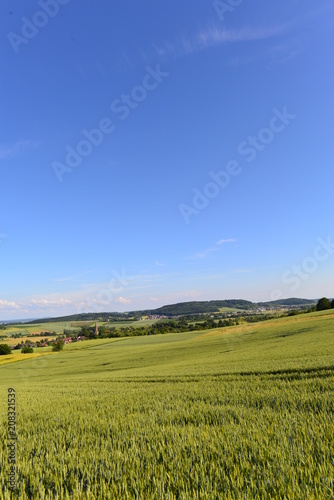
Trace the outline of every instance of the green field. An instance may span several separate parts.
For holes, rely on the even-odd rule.
[[[42,332],[55,332],[58,334],[63,334],[64,329],[76,331],[80,330],[81,327],[86,326],[90,327],[95,326],[95,321],[61,321],[55,322],[42,322],[34,324],[24,323],[26,324],[11,324],[7,326],[5,330],[0,331],[1,336],[10,338],[14,334],[20,333],[25,336],[32,333],[34,334]],[[97,326],[107,325],[119,329],[126,326],[131,326],[135,327],[144,326],[150,326],[157,322],[157,320],[144,319],[145,320],[116,321],[109,323],[102,321],[97,321]]]
[[[72,328],[72,322],[63,322],[59,321],[61,322],[57,322],[43,323],[44,322],[33,324],[12,324],[7,326],[6,330],[2,330],[2,335],[9,335],[22,332],[25,335],[31,333],[38,333],[42,331],[47,331],[59,333],[63,333],[64,328],[68,328],[68,329]],[[89,322],[92,324],[94,322]]]
[[[1,450],[1,498],[11,498],[8,487],[6,408],[8,386],[16,389],[17,447],[17,498],[28,499],[221,499],[334,499],[334,312],[326,311],[245,325],[199,332],[88,341],[65,346],[64,351],[0,366]]]

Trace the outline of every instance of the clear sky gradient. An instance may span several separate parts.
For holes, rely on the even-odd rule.
[[[203,0],[120,2],[84,0],[1,0],[1,27],[0,232],[0,320],[52,316],[89,311],[122,311],[154,307],[179,301],[242,298],[256,301],[295,296],[309,298],[334,295],[333,166],[334,85],[333,56],[334,5],[331,0],[233,2]]]

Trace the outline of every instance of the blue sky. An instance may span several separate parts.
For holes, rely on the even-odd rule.
[[[333,214],[333,101],[334,75],[332,61],[334,6],[332,0],[282,2],[259,0],[255,5],[245,1],[126,1],[118,2],[83,0],[2,0],[1,5],[1,119],[0,152],[1,193],[0,204],[0,319],[54,316],[85,311],[121,311],[155,307],[179,301],[242,298],[256,301],[295,296],[310,298],[333,295],[334,247]]]

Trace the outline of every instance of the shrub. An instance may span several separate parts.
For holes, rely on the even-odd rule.
[[[26,346],[21,349],[21,353],[25,354],[32,353],[34,352],[33,348],[29,346]]]
[[[53,344],[52,351],[57,352],[62,350],[64,346],[64,341],[61,339],[59,339]]]

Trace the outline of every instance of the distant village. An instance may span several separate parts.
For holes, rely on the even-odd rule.
[[[64,344],[67,344],[84,341],[88,338],[84,335],[78,335],[74,335],[70,337],[67,337],[63,335],[60,335],[56,338],[49,339],[46,337],[43,339],[35,342],[27,339],[25,342],[20,342],[10,348],[13,350],[17,350],[25,348],[25,347],[36,348],[52,346],[60,339],[62,340]],[[31,334],[31,337],[37,336],[39,337],[45,335],[56,335],[56,333],[46,332]],[[96,323],[95,326],[95,336],[99,336],[99,331]]]
[[[45,338],[44,340],[33,342],[35,341],[27,340],[24,342],[19,343],[11,347],[12,350],[17,350],[26,347],[36,348],[43,347],[53,346],[53,344],[59,339],[49,339]],[[78,342],[86,340],[86,336],[78,336],[76,337],[61,337],[64,343],[65,344],[69,344],[74,342]],[[35,335],[38,336],[38,334]]]
[[[306,300],[307,304],[284,304],[268,303],[260,304],[248,310],[238,310],[201,313],[192,312],[176,314],[174,313],[172,317],[161,313],[153,313],[138,316],[133,320],[133,324],[128,325],[129,320],[117,318],[116,323],[125,322],[124,326],[115,327],[110,319],[98,328],[97,324],[89,326],[81,323],[81,330],[64,329],[62,333],[48,331],[32,332],[28,335],[21,332],[16,333],[11,337],[18,338],[18,344],[10,346],[11,350],[24,350],[29,353],[28,349],[52,347],[52,350],[57,350],[57,344],[65,345],[97,338],[111,338],[140,335],[152,335],[164,333],[183,332],[238,325],[240,320],[250,323],[276,318],[280,316],[299,314],[318,310],[318,306],[309,305],[311,301]],[[334,300],[326,299],[330,308],[334,306]],[[148,320],[155,322],[151,325],[142,323]],[[140,320],[137,327],[136,320]],[[24,341],[19,337],[25,337]],[[5,325],[1,325],[5,330]],[[289,299],[293,301],[298,299]]]

